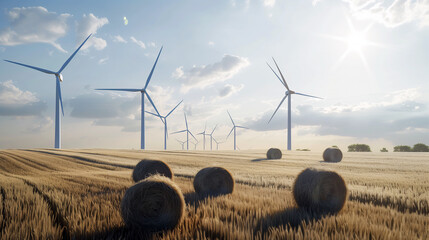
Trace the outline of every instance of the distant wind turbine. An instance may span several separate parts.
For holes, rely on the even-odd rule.
[[[64,117],[64,113],[61,92],[61,88],[60,84],[63,80],[62,74],[61,73],[85,43],[89,38],[92,34],[90,34],[85,40],[67,60],[57,72],[52,71],[32,66],[12,61],[6,60],[4,60],[4,61],[15,64],[30,68],[44,73],[49,74],[55,75],[56,79],[56,99],[55,104],[56,102],[55,113],[55,142],[54,147],[59,149],[60,147],[61,149],[61,122],[59,110],[61,104],[61,108],[62,114]]]
[[[164,124],[164,150],[168,149],[167,148],[167,140],[168,136],[167,125],[167,119],[172,112],[183,102],[183,100],[179,102],[167,115],[163,116],[150,112],[146,111],[145,112],[160,118],[161,120]]]
[[[155,110],[158,115],[160,115],[156,107],[151,98],[146,90],[150,81],[157,63],[160,55],[162,51],[163,47],[161,47],[155,62],[149,75],[146,81],[144,88],[140,89],[130,89],[126,88],[114,89],[94,89],[97,90],[104,90],[115,91],[136,92],[140,92],[141,94],[141,149],[145,149],[145,125],[144,114],[145,112],[144,107],[145,107],[144,102],[144,98],[145,94],[146,96]]]
[[[237,148],[236,141],[236,128],[238,128],[249,129],[249,128],[241,126],[239,126],[235,125],[235,124],[228,110],[227,112],[233,124],[233,126],[227,137],[228,140],[228,138],[233,131],[234,131],[234,150],[238,149]]]
[[[180,143],[182,148],[183,151],[184,149],[184,143],[185,145],[186,141],[181,141],[177,139],[175,140]]]
[[[186,132],[187,136],[186,141],[187,146],[187,150],[189,150],[189,135],[190,133],[192,137],[196,140],[197,140],[193,134],[189,131],[188,126],[186,114],[185,112],[184,114],[186,126],[186,129],[185,130],[177,131],[170,134],[174,134],[179,133]]]
[[[226,141],[219,142],[214,138],[212,139],[215,141],[216,145],[216,150],[219,150],[219,144],[223,143]]]
[[[195,143],[191,141],[191,145],[192,144],[194,145],[194,149],[195,151],[198,144],[200,142],[196,140],[196,142]]]
[[[300,93],[290,90],[281,71],[278,66],[274,58],[273,59],[273,60],[281,77],[281,79],[279,76],[274,70],[267,62],[267,64],[272,71],[280,81],[282,84],[286,89],[285,95],[271,117],[268,123],[270,122],[284,101],[288,96],[288,137],[287,150],[291,150],[291,142],[292,144],[291,137],[291,95],[294,94],[313,98],[322,99],[322,98],[305,94]]]
[[[206,124],[204,130],[204,131],[200,133],[196,134],[199,135],[203,135],[203,150],[205,150],[205,144],[206,146],[205,141],[205,136],[210,134],[206,134]]]
[[[214,137],[213,139],[213,134],[217,127],[217,124],[209,135],[208,133],[208,136],[210,136],[210,150],[212,150],[212,144]]]

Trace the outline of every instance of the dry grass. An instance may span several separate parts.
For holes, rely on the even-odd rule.
[[[265,160],[265,151],[242,151],[238,153],[225,151],[212,152],[104,150],[62,150],[40,149],[35,150],[0,150],[0,215],[1,239],[47,239],[52,238],[75,239],[96,239],[103,238],[124,239],[138,236],[157,239],[205,239],[209,238],[230,239],[267,239],[274,238],[317,239],[327,238],[344,239],[429,239],[429,153],[346,153],[341,163],[323,163],[322,153],[306,152],[285,152],[282,160]],[[133,184],[130,177],[133,168],[142,158],[156,158],[167,163],[175,173],[175,183],[181,188],[187,204],[184,221],[174,230],[156,233],[137,232],[125,227],[120,214],[120,203],[126,189]],[[349,191],[349,200],[337,215],[320,215],[296,208],[291,191],[296,175],[308,166],[338,172],[346,181]],[[227,168],[233,175],[237,184],[233,193],[225,196],[202,198],[195,194],[192,183],[194,175],[201,169],[209,166],[221,166]]]

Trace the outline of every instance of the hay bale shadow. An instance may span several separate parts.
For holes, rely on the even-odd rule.
[[[270,228],[275,228],[283,226],[295,230],[302,226],[304,223],[308,224],[314,221],[317,221],[330,214],[326,213],[313,211],[304,208],[292,207],[269,215],[261,219],[256,226],[254,234],[261,232],[263,235],[268,232]]]
[[[210,197],[211,196],[204,196],[197,194],[199,193],[194,192],[190,192],[185,194],[184,195],[185,203],[188,205],[192,206],[196,209],[194,210],[198,209],[199,205],[205,201],[206,199]]]
[[[273,159],[264,158],[260,158],[258,159],[254,159],[250,161],[255,162],[263,161],[270,160],[271,160]]]

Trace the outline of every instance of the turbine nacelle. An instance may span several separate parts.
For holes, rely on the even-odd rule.
[[[63,82],[63,77],[61,73],[56,73],[58,74],[55,74],[58,78],[60,81],[61,82]]]
[[[292,94],[295,94],[295,91],[289,90],[285,92],[285,96]]]

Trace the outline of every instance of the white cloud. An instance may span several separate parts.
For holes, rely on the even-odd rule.
[[[98,61],[98,62],[100,65],[106,63],[107,59],[108,60],[110,59],[107,57],[105,58],[103,58]]]
[[[210,46],[214,46],[216,44],[212,41],[209,41],[208,44]]]
[[[84,14],[82,18],[77,24],[77,30],[78,42],[79,46],[92,32],[93,35],[97,33],[97,30],[109,22],[107,18],[98,18],[91,13],[88,15]],[[89,49],[92,45],[95,49],[100,50],[104,49],[107,45],[107,43],[104,39],[93,36],[91,36],[91,37],[82,48],[83,50],[85,49]]]
[[[122,36],[118,35],[117,35],[113,37],[113,41],[116,42],[123,43],[127,43],[127,42]]]
[[[39,101],[36,96],[32,93],[28,91],[23,91],[18,88],[14,85],[12,80],[9,80],[4,82],[0,82],[0,103],[3,104],[27,104],[37,102]]]
[[[38,6],[40,7],[30,7],[14,8],[10,11],[7,14],[10,24],[6,29],[0,30],[0,45],[11,46],[30,43],[46,43],[50,44],[62,52],[67,52],[56,41],[67,34],[67,19],[72,15],[68,14],[58,14],[54,12],[49,12],[46,8]]]
[[[235,93],[239,92],[244,86],[243,84],[238,85],[240,86],[236,86],[229,84],[227,84],[218,90],[220,99],[221,98],[226,98],[230,96]]]
[[[315,6],[322,0],[313,0],[312,3],[313,6]]]
[[[358,19],[370,19],[380,23],[388,27],[396,27],[409,22],[416,22],[420,27],[429,26],[429,0],[396,0],[392,1],[372,0],[342,0],[347,3],[354,17]],[[322,0],[313,0],[313,5],[315,5]]]
[[[154,47],[157,45],[153,42],[149,42],[148,45],[150,47]]]
[[[14,85],[12,79],[4,82],[0,82],[0,116],[21,116],[40,115],[41,112],[46,109],[46,103],[42,102],[32,93],[28,91],[23,91]]]
[[[38,133],[44,131],[48,129],[53,125],[53,121],[52,118],[48,117],[41,116],[35,119],[34,120],[27,129],[27,131],[34,133]]]
[[[264,6],[267,7],[274,7],[274,6],[276,2],[276,0],[264,0]]]
[[[179,79],[180,78],[184,75],[183,66],[176,68],[174,72],[172,73],[172,77],[175,78]]]
[[[136,39],[135,37],[131,36],[130,38],[132,42],[136,44],[143,49],[147,48],[146,47],[145,43],[141,41]]]
[[[183,66],[177,68],[173,75],[178,79],[182,81],[182,86],[181,91],[186,92],[193,88],[204,88],[208,86],[212,85],[218,82],[222,82],[226,80],[231,78],[239,72],[244,68],[249,65],[249,61],[245,58],[237,56],[229,55],[225,55],[220,62],[216,62],[212,64],[199,66],[194,66],[190,69],[186,71],[183,71]]]

